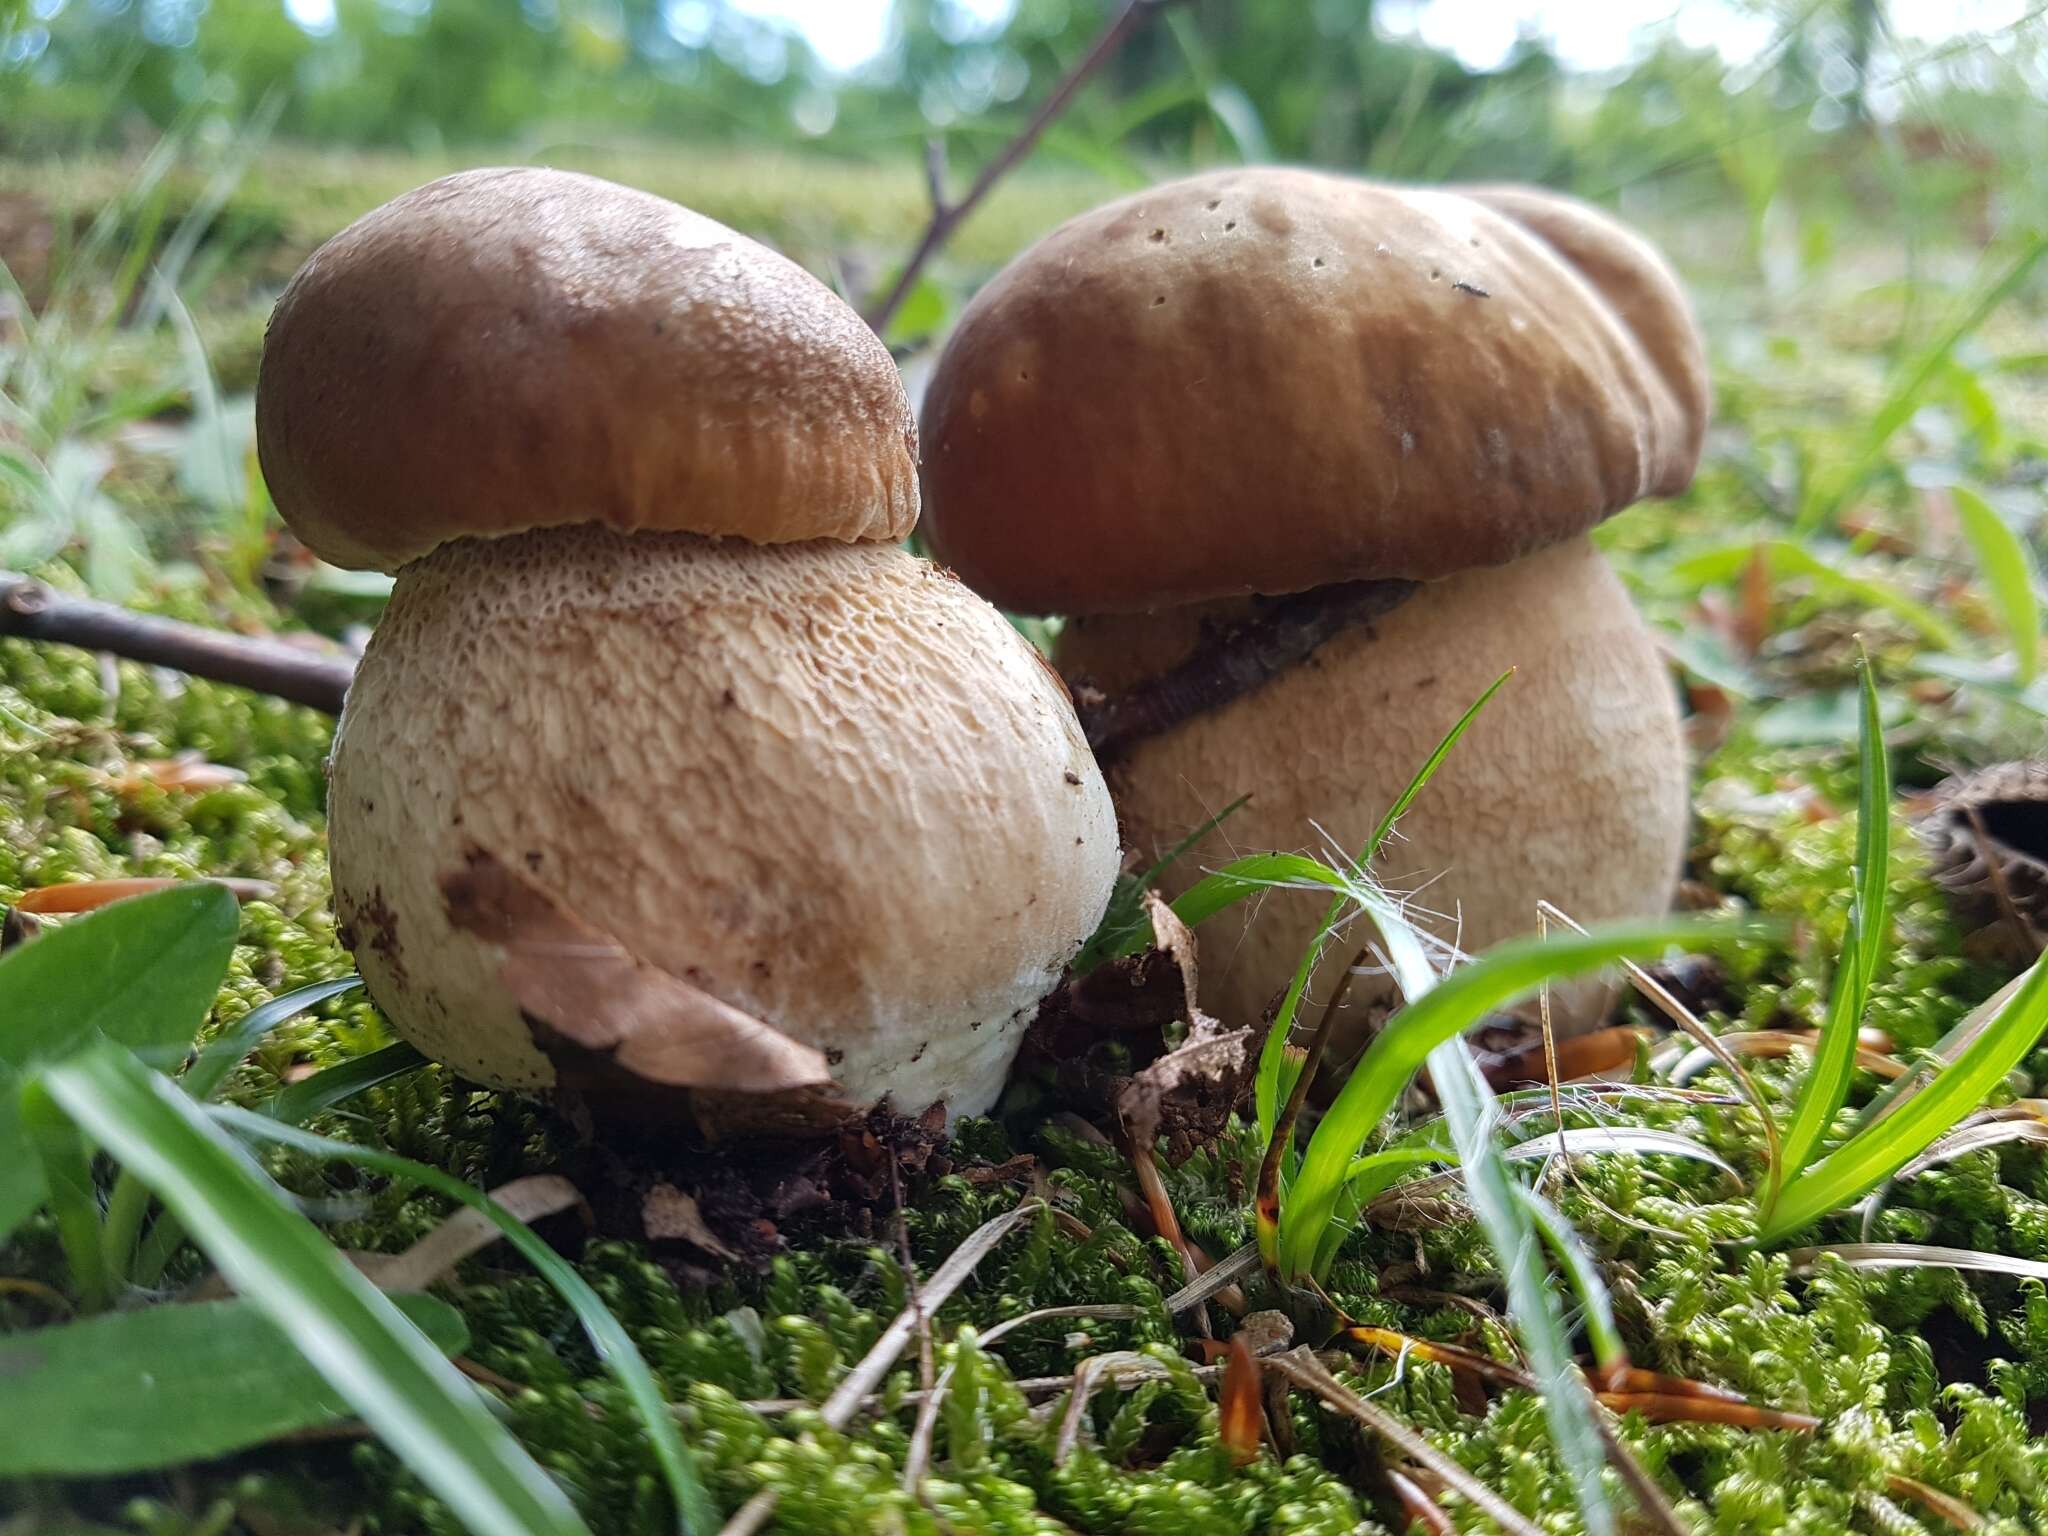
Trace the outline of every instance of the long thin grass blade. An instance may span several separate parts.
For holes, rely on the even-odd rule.
[[[1502,1113],[1460,1032],[1455,1030],[1430,1048],[1427,1057],[1471,1205],[1507,1283],[1511,1309],[1558,1452],[1572,1471],[1584,1528],[1599,1536],[1614,1532],[1617,1518],[1600,1476],[1607,1456],[1593,1404],[1575,1360],[1557,1296],[1544,1265],[1531,1214],[1496,1140]],[[1360,870],[1352,894],[1378,927],[1407,1008],[1392,1021],[1391,1028],[1445,985],[1399,905],[1372,883],[1369,872]],[[1303,1261],[1311,1262],[1322,1246],[1323,1232],[1290,1225],[1287,1236],[1310,1240]],[[1604,1299],[1604,1289],[1588,1265],[1584,1277]],[[1311,1158],[1324,1133],[1321,1127],[1309,1145]]]
[[[2048,1262],[1979,1250],[1903,1243],[1846,1243],[1794,1249],[1786,1253],[1795,1274],[1812,1273],[1824,1256],[1831,1256],[1851,1268],[1941,1268],[2016,1275],[2048,1280]]]
[[[1304,1235],[1290,1261],[1304,1262],[1329,1215],[1353,1157],[1392,1107],[1433,1048],[1476,1024],[1485,1014],[1534,993],[1542,984],[1596,971],[1624,957],[1652,957],[1669,948],[1711,948],[1766,936],[1773,930],[1748,923],[1694,918],[1598,927],[1587,934],[1513,940],[1451,972],[1428,993],[1397,1013],[1370,1045],[1320,1124],[1290,1191],[1290,1225],[1297,1220]],[[1283,1238],[1283,1261],[1290,1260]]]
[[[1611,1299],[1588,1250],[1571,1225],[1549,1201],[1533,1190],[1517,1183],[1515,1190],[1530,1220],[1570,1282],[1581,1304],[1585,1330],[1597,1365],[1604,1370],[1626,1363],[1626,1350],[1617,1325]]]
[[[2042,638],[2042,617],[2036,574],[2025,542],[1983,497],[1969,488],[1957,486],[1949,491],[1961,526],[1971,546],[1986,587],[2015,655],[2015,678],[2023,687],[2038,675]]]
[[[1761,1241],[1774,1242],[1827,1213],[1852,1203],[1920,1154],[1939,1137],[1974,1111],[2048,1029],[2048,959],[2035,962],[2010,1000],[1974,1038],[1962,1055],[1908,1098],[1902,1098],[1886,1118],[1859,1131],[1809,1171],[1789,1179],[1774,1210],[1762,1225]]]
[[[1845,472],[1831,481],[1817,484],[1800,512],[1795,531],[1804,534],[1822,525],[1866,485],[1883,461],[1891,440],[1918,410],[1931,383],[1947,365],[1958,347],[2020,288],[2048,250],[2048,236],[2036,236],[1998,277],[1985,286],[1950,326],[1922,353],[1871,418],[1859,453]]]
[[[660,1387],[628,1333],[579,1273],[499,1201],[436,1168],[390,1153],[325,1138],[233,1106],[219,1106],[210,1112],[217,1123],[242,1136],[289,1147],[323,1161],[350,1163],[429,1188],[477,1213],[525,1257],[573,1310],[599,1356],[630,1398],[668,1483],[682,1533],[709,1533],[716,1524],[716,1513]]]
[[[471,1387],[418,1330],[309,1223],[280,1200],[266,1178],[180,1090],[113,1044],[100,1044],[42,1072],[43,1085],[81,1127],[124,1166],[137,1172],[199,1242],[238,1291],[262,1308],[322,1375],[478,1536],[589,1536],[568,1499],[484,1406]]]
[[[1865,655],[1860,668],[1859,783],[1857,885],[1854,905],[1827,1012],[1783,1142],[1782,1155],[1766,1205],[1772,1205],[1784,1183],[1804,1170],[1847,1098],[1857,1056],[1858,1034],[1870,990],[1886,949],[1890,844],[1890,777],[1873,669]]]
[[[325,1001],[361,987],[361,977],[352,975],[308,985],[278,996],[249,1011],[229,1032],[201,1049],[195,1060],[179,1080],[193,1098],[203,1101],[212,1099],[232,1071],[269,1033],[293,1017]]]

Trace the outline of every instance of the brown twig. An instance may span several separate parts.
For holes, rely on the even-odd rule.
[[[1417,584],[1406,580],[1378,580],[1334,584],[1263,601],[1251,617],[1207,634],[1186,658],[1163,673],[1111,697],[1077,679],[1073,687],[1077,712],[1089,745],[1105,760],[1143,739],[1162,734],[1188,719],[1234,700],[1306,660],[1317,648],[1346,629],[1385,615],[1412,594]]]
[[[119,606],[62,593],[17,573],[0,571],[0,635],[71,645],[266,693],[337,715],[355,668],[346,657],[320,654],[277,639],[249,637],[129,611]]]
[[[917,246],[885,295],[868,307],[864,317],[877,334],[884,330],[908,297],[929,261],[989,193],[998,181],[1024,159],[1079,92],[1151,16],[1175,0],[1128,0],[1087,51],[1059,82],[1025,126],[985,165],[964,195],[955,202],[945,198],[943,150],[935,144],[927,149],[926,172],[932,203],[930,218]]]

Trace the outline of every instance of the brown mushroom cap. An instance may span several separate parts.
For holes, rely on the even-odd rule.
[[[266,337],[256,404],[261,465],[283,517],[314,552],[342,566],[393,569],[453,539],[577,523],[743,537],[754,542],[897,540],[917,519],[915,425],[888,350],[841,300],[791,261],[722,225],[659,198],[586,176],[538,169],[491,169],[448,176],[375,209],[320,248],[284,292]]]
[[[1680,287],[1651,247],[1590,207],[1545,193],[1500,187],[1461,192],[1391,187],[1299,170],[1257,168],[1206,174],[1150,190],[1071,220],[1014,261],[967,308],[935,373],[923,405],[926,524],[935,554],[995,602],[1030,612],[1121,612],[1369,578],[1438,579],[1464,569],[1508,562],[1579,533],[1639,498],[1682,489],[1697,463],[1710,401],[1701,346]]]

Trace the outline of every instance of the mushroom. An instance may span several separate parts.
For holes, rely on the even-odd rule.
[[[1445,732],[1500,673],[1517,669],[1408,814],[1379,869],[1428,927],[1472,950],[1535,927],[1540,899],[1584,922],[1665,909],[1680,871],[1689,796],[1673,692],[1657,647],[1586,530],[1640,497],[1677,493],[1692,477],[1710,405],[1701,347],[1680,286],[1650,247],[1593,208],[1522,188],[1406,189],[1297,170],[1245,169],[1194,176],[1076,217],[1015,260],[965,310],[923,402],[925,531],[935,554],[991,600],[1022,612],[1074,614],[1059,635],[1057,662],[1118,703],[1167,676],[1166,702],[1204,706],[1122,751],[1109,771],[1129,842],[1142,862],[1168,850],[1241,795],[1252,797],[1168,872],[1169,895],[1242,849],[1356,850]],[[1277,891],[1212,921],[1203,968],[1221,1008],[1252,1017],[1290,979],[1327,899]],[[1586,1027],[1604,1006],[1601,988],[1568,999],[1567,1022]],[[1354,1009],[1388,1000],[1386,985],[1351,989]],[[1352,945],[1326,956],[1323,992]]]
[[[835,295],[787,259],[692,211],[597,179],[540,170],[481,170],[438,180],[373,211],[318,250],[284,292],[267,333],[257,403],[261,463],[280,510],[299,537],[328,561],[397,572],[389,606],[349,691],[333,751],[329,813],[335,913],[373,996],[407,1040],[470,1078],[514,1090],[580,1085],[591,1111],[674,1116],[763,1083],[744,1053],[688,1037],[701,1025],[757,1045],[762,1025],[829,1067],[834,1104],[979,1114],[994,1101],[1031,1012],[1104,911],[1118,862],[1113,807],[1058,678],[994,608],[897,543],[916,521],[915,426],[890,354]],[[452,903],[480,868],[511,893],[490,923],[451,923]]]

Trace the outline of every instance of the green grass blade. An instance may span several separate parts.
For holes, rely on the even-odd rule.
[[[681,1533],[709,1533],[717,1529],[718,1517],[657,1381],[629,1335],[579,1273],[521,1221],[487,1195],[438,1169],[389,1153],[325,1138],[230,1105],[213,1110],[215,1121],[242,1135],[287,1146],[322,1160],[348,1162],[421,1185],[483,1214],[571,1306],[598,1354],[634,1404],[675,1499]]]
[[[1275,1132],[1275,1119],[1281,1099],[1278,1089],[1280,1062],[1307,984],[1329,938],[1343,918],[1348,895],[1340,893],[1333,901],[1313,941],[1304,952],[1263,1047],[1255,1078],[1255,1100],[1261,1141],[1270,1141]],[[1353,865],[1361,877],[1368,871],[1398,822],[1422,792],[1478,715],[1514,674],[1511,667],[1494,680],[1450,728],[1383,815]]]
[[[1857,892],[1861,954],[1855,1012],[1857,1024],[1862,1020],[1870,988],[1875,984],[1886,954],[1889,929],[1888,894],[1889,888],[1892,785],[1887,748],[1884,740],[1880,702],[1871,663],[1866,655],[1861,657],[1860,680],[1859,782]]]
[[[1249,795],[1240,796],[1191,832],[1148,869],[1136,877],[1120,877],[1105,916],[1069,967],[1076,975],[1085,975],[1109,959],[1139,951],[1150,938],[1150,926],[1143,912],[1143,895],[1174,865],[1250,799]]]
[[[1534,993],[1542,984],[1592,972],[1625,958],[1648,959],[1670,948],[1716,947],[1769,935],[1771,928],[1758,924],[1694,919],[1669,919],[1595,927],[1587,933],[1513,939],[1449,974],[1428,993],[1393,1016],[1360,1059],[1311,1140],[1289,1196],[1289,1216],[1298,1222],[1292,1256],[1296,1274],[1313,1252],[1315,1237],[1328,1217],[1351,1161],[1397,1100],[1433,1048],[1476,1024],[1485,1014]],[[1289,1246],[1283,1233],[1282,1264],[1289,1260]]]
[[[2009,524],[1975,491],[1958,485],[1950,491],[1963,532],[1970,543],[1990,597],[2014,651],[2018,683],[2031,683],[2039,671],[2042,631],[2042,618],[2034,568],[2025,543]]]
[[[237,1291],[262,1308],[331,1385],[477,1536],[588,1536],[587,1529],[563,1493],[490,1413],[474,1390],[415,1327],[307,1221],[282,1202],[265,1176],[171,1081],[147,1070],[128,1051],[104,1042],[42,1072],[43,1085],[73,1119],[110,1154],[140,1175],[199,1242]]]
[[[42,1170],[44,1189],[81,1309],[88,1312],[103,1310],[112,1296],[103,1249],[100,1216],[87,1147],[78,1129],[39,1083],[31,1079],[19,1089],[21,1123]]]
[[[1598,1536],[1611,1536],[1618,1524],[1602,1478],[1607,1456],[1594,1402],[1573,1357],[1570,1339],[1530,1213],[1522,1197],[1527,1193],[1509,1171],[1496,1139],[1500,1110],[1461,1036],[1452,1036],[1428,1054],[1428,1064],[1458,1150],[1466,1194],[1506,1281],[1511,1315],[1540,1392],[1554,1444],[1571,1474],[1584,1529]]]
[[[1961,347],[2025,282],[2048,249],[2048,236],[2035,236],[2001,275],[1986,285],[1950,327],[1916,360],[1871,418],[1856,457],[1842,474],[1813,488],[1799,514],[1795,530],[1805,534],[1827,522],[1865,486],[1880,468],[1894,436],[1914,417],[1930,387]]]
[[[1579,1299],[1583,1312],[1583,1325],[1596,1362],[1603,1367],[1627,1363],[1627,1352],[1616,1321],[1612,1301],[1590,1253],[1568,1220],[1543,1196],[1519,1182],[1514,1187],[1534,1227],[1542,1237]]]
[[[1855,1201],[1889,1177],[1974,1110],[2034,1046],[2048,1027],[2048,960],[2036,961],[2008,1002],[1956,1060],[1884,1118],[1857,1133],[1810,1170],[1788,1179],[1776,1205],[1761,1224],[1760,1241],[1774,1243],[1822,1216]]]
[[[1355,864],[1362,874],[1378,856],[1399,820],[1413,804],[1483,709],[1513,676],[1515,669],[1511,667],[1497,677],[1449,730],[1384,815]]]
[[[1861,667],[1857,891],[1827,1010],[1783,1140],[1779,1165],[1772,1170],[1770,1203],[1790,1179],[1805,1169],[1846,1100],[1854,1072],[1857,1042],[1872,980],[1885,952],[1890,844],[1890,778],[1873,672],[1866,656]]]
[[[401,1042],[332,1066],[298,1083],[287,1085],[265,1107],[265,1114],[283,1124],[300,1125],[314,1116],[370,1089],[430,1065],[426,1057],[411,1045]]]
[[[1409,1146],[1396,1145],[1355,1158],[1346,1173],[1346,1181],[1361,1203],[1367,1203],[1389,1188],[1401,1175],[1415,1168],[1456,1162],[1458,1155],[1451,1149],[1425,1145]]]
[[[195,1100],[211,1101],[234,1068],[250,1054],[270,1032],[293,1017],[325,1001],[361,987],[361,977],[353,975],[308,985],[278,996],[251,1010],[220,1038],[204,1046],[193,1063],[180,1078],[181,1085]]]
[[[1616,1530],[1615,1515],[1602,1483],[1605,1448],[1594,1405],[1572,1355],[1571,1344],[1530,1217],[1499,1145],[1500,1109],[1460,1033],[1452,1033],[1430,1049],[1427,1059],[1469,1201],[1506,1281],[1511,1313],[1539,1388],[1554,1443],[1572,1473],[1584,1529],[1605,1536]],[[1410,1009],[1424,1003],[1442,984],[1421,937],[1396,902],[1361,872],[1353,895],[1379,929],[1393,972]],[[1316,1254],[1324,1248],[1319,1233],[1310,1233]]]

